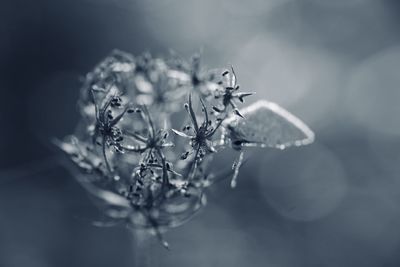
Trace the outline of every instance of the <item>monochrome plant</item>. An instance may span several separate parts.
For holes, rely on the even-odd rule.
[[[239,104],[253,94],[249,92],[241,92],[233,67],[219,71],[207,71],[202,68],[199,55],[187,62],[175,56],[168,59],[156,58],[147,53],[140,56],[134,56],[121,51],[114,51],[86,75],[78,103],[81,119],[74,134],[56,143],[68,156],[73,163],[76,177],[101,209],[107,219],[103,223],[112,225],[122,223],[133,229],[143,229],[156,235],[165,247],[169,247],[162,235],[163,230],[181,225],[188,220],[206,204],[206,189],[220,179],[231,177],[231,187],[236,186],[240,167],[243,161],[243,149],[253,146],[277,148],[281,149],[291,146],[305,145],[314,141],[314,134],[304,123],[274,103],[262,100],[244,108],[238,108]],[[213,156],[224,149],[232,149],[240,151],[239,157],[233,164],[230,174],[222,176],[211,171]]]

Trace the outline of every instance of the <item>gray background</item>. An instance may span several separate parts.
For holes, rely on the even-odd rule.
[[[373,0],[259,0],[253,1],[204,0],[200,1],[154,0],[141,1],[127,0],[15,0],[0,2],[0,266],[135,266],[138,257],[146,256],[151,266],[400,266],[400,119],[400,67],[399,2]],[[316,132],[317,140],[312,146],[281,151],[255,149],[247,155],[251,158],[240,174],[238,188],[231,190],[226,182],[209,191],[209,206],[189,223],[165,234],[173,251],[167,252],[154,239],[143,249],[135,248],[131,233],[123,228],[96,228],[89,224],[99,215],[84,191],[59,162],[59,153],[48,140],[71,133],[78,120],[76,105],[80,78],[115,47],[136,54],[149,51],[157,55],[166,55],[171,48],[186,57],[201,50],[204,62],[210,68],[234,65],[242,89],[258,92],[255,98],[264,98],[278,103],[303,119]],[[217,168],[229,167],[232,158],[227,153],[216,160]]]

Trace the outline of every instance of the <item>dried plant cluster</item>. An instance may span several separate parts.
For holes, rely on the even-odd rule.
[[[169,59],[155,58],[148,53],[136,57],[122,51],[114,51],[87,75],[81,90],[81,96],[78,103],[81,115],[81,120],[74,134],[58,142],[58,146],[66,153],[77,168],[76,176],[81,183],[103,210],[107,220],[105,224],[124,223],[133,228],[141,228],[149,230],[158,236],[165,246],[168,246],[161,236],[161,230],[182,225],[206,204],[205,190],[219,180],[228,177],[232,178],[231,186],[235,186],[240,166],[243,160],[242,152],[230,171],[222,176],[209,171],[213,156],[223,149],[233,149],[241,151],[245,147],[252,146],[282,148],[293,145],[303,145],[313,142],[314,136],[310,129],[298,119],[275,104],[265,101],[260,101],[241,110],[237,106],[253,93],[242,92],[237,82],[237,77],[232,67],[225,70],[205,71],[200,64],[200,57],[194,56],[189,62],[172,55]]]

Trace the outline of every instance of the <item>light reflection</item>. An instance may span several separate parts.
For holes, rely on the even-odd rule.
[[[234,62],[237,62],[241,75],[240,82],[248,88],[257,92],[257,97],[261,98],[265,98],[271,101],[279,103],[284,106],[290,106],[306,98],[313,88],[321,88],[326,87],[325,81],[330,78],[332,69],[333,69],[329,55],[323,54],[314,49],[312,50],[297,46],[282,38],[277,38],[272,35],[260,35],[248,41],[242,48],[238,50]]]
[[[346,195],[347,189],[346,173],[341,163],[334,154],[324,147],[317,144],[295,150],[288,150],[278,154],[270,161],[261,163],[258,182],[262,188],[263,195],[268,203],[281,215],[295,221],[312,221],[328,215],[337,207]]]
[[[346,101],[348,113],[358,122],[364,126],[369,130],[387,134],[400,134],[400,120],[398,114],[400,114],[400,107],[399,103],[400,95],[400,75],[397,73],[400,65],[400,47],[395,47],[388,50],[380,52],[360,64],[353,72],[347,86],[347,92]]]

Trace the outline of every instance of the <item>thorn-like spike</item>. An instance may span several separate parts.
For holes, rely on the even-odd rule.
[[[220,113],[223,111],[215,106],[213,106],[212,109],[217,112]]]
[[[182,137],[189,138],[191,137],[185,133],[182,132],[175,129],[171,129],[174,133]]]
[[[192,121],[194,127],[197,132],[199,128],[198,125],[196,118],[195,111],[194,113],[192,102],[192,94],[189,94],[189,101],[187,110],[188,110],[190,117]]]
[[[234,110],[234,112],[235,114],[240,117],[244,119],[244,117],[239,111],[236,107]]]

